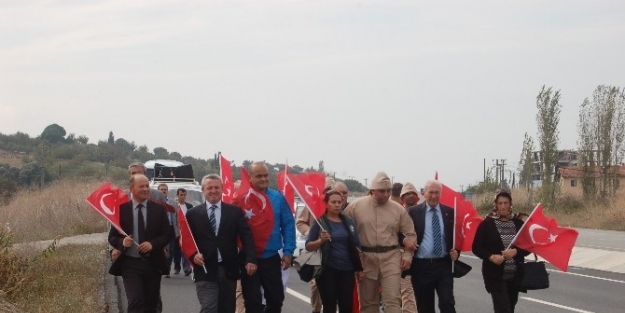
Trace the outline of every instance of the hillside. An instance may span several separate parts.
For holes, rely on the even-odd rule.
[[[151,150],[145,145],[138,146],[134,141],[121,138],[115,138],[113,132],[109,132],[108,138],[93,143],[84,135],[77,136],[73,133],[67,134],[64,128],[57,124],[51,124],[45,128],[39,136],[35,137],[19,132],[8,135],[0,133],[0,200],[8,200],[20,188],[37,186],[41,187],[52,181],[67,178],[93,178],[99,180],[109,180],[121,183],[127,178],[126,170],[129,163],[137,161],[144,162],[154,159],[170,159],[193,165],[195,179],[199,180],[206,174],[219,172],[218,151],[214,151],[213,158],[206,159],[184,156],[177,152],[170,152],[164,147],[156,147]],[[276,174],[285,168],[285,163],[268,163],[270,174],[270,187],[277,188]],[[296,174],[307,171],[323,171],[323,161],[320,161],[320,168],[296,166],[289,166],[289,171]],[[344,181],[352,191],[366,191],[358,181],[348,179]],[[247,167],[255,160],[245,160],[238,166],[233,165],[234,180],[240,178],[239,166]]]

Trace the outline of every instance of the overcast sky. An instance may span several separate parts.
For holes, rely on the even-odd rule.
[[[441,180],[458,190],[482,179],[484,157],[489,167],[494,159],[507,159],[510,171],[517,168],[524,132],[536,137],[536,97],[543,84],[561,91],[560,148],[576,149],[578,107],[601,84],[625,87],[625,1],[464,0],[448,1],[357,1],[353,0],[259,1],[185,1],[179,0],[55,1],[4,0],[0,2],[0,133],[9,134],[21,131],[37,137],[48,124],[58,123],[69,133],[88,136],[93,143],[107,138],[108,132],[152,149],[159,146],[187,155],[208,159],[218,150],[238,165],[245,159],[313,166],[324,159],[326,169],[343,178],[370,179],[381,169],[398,181],[422,184],[438,170]]]

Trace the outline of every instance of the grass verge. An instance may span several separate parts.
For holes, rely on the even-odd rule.
[[[59,312],[101,312],[105,311],[103,275],[103,268],[106,261],[105,254],[106,245],[98,244],[96,245],[69,245],[57,248],[52,246],[36,257],[28,259],[22,258],[19,264],[14,263],[9,272],[3,274],[10,278],[12,285],[5,285],[9,290],[7,294],[7,300],[25,312],[55,313]]]

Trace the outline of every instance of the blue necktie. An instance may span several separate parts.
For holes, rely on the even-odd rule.
[[[439,257],[443,255],[442,237],[441,230],[438,217],[436,210],[433,208],[429,211],[433,213],[432,220],[432,224],[433,246],[433,255]]]
[[[215,209],[218,207],[215,205],[211,205],[210,209],[210,213],[209,218],[211,226],[215,234],[216,236],[217,234],[217,226],[215,214]]]

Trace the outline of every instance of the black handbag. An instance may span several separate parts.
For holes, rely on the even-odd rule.
[[[521,265],[523,268],[524,274],[523,279],[519,287],[520,290],[536,290],[545,289],[549,288],[549,275],[546,269],[545,262],[537,260],[536,254],[534,254],[535,260],[533,261],[522,263]]]
[[[305,282],[309,282],[314,278],[315,272],[315,265],[303,264],[299,270],[297,270],[301,280]]]

